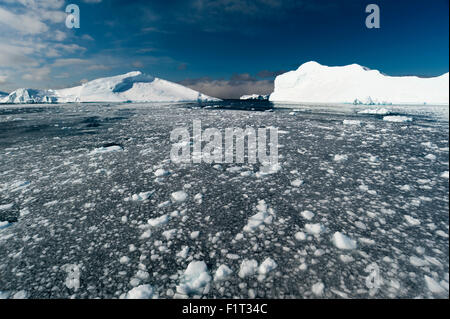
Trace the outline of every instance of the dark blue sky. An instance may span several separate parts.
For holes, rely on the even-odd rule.
[[[295,69],[304,62],[312,60],[328,65],[341,65],[356,63],[393,75],[408,75],[433,76],[448,72],[449,50],[449,0],[420,1],[392,0],[388,1],[328,0],[279,1],[275,0],[213,0],[177,1],[84,0],[70,2],[78,4],[81,12],[81,29],[66,29],[63,21],[41,19],[48,29],[36,34],[18,31],[21,44],[35,40],[46,45],[46,49],[34,50],[25,57],[36,62],[26,61],[27,66],[15,70],[11,63],[2,65],[2,53],[0,48],[0,89],[8,90],[18,86],[65,86],[74,84],[82,80],[122,73],[137,69],[166,79],[182,83],[220,97],[234,97],[243,93],[270,93],[273,77],[281,71]],[[380,7],[381,29],[367,29],[365,25],[365,6],[374,2]],[[0,18],[3,9],[15,14],[27,14],[25,10],[11,0],[0,0]],[[69,2],[64,0],[48,0],[49,6],[42,8],[53,12],[62,11]],[[14,25],[0,23],[0,30],[14,29]],[[64,33],[57,42],[52,37],[56,32]],[[43,50],[55,50],[54,54],[42,54]]]

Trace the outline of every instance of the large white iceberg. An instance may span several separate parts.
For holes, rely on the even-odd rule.
[[[371,70],[357,64],[329,67],[312,61],[303,64],[297,69],[277,76],[274,83],[274,91],[270,96],[269,100],[275,102],[318,103],[344,103],[367,104],[449,104],[449,72],[437,77],[427,78],[421,78],[414,76],[406,76],[396,77],[383,74],[377,70]]]
[[[158,102],[217,101],[218,99],[208,96],[196,91],[178,84],[145,74],[138,71],[134,71],[125,74],[111,77],[101,78],[87,82],[79,86],[64,89],[54,90],[19,89],[12,92],[6,97],[0,98],[0,102],[7,103],[59,103],[82,102]]]

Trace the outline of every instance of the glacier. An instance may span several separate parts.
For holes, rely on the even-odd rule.
[[[120,75],[96,79],[75,87],[55,90],[50,89],[46,90],[23,88],[18,89],[4,97],[0,97],[0,103],[62,103],[85,102],[191,102],[220,101],[218,98],[211,97],[176,83],[141,73],[140,71],[135,71]]]
[[[297,70],[284,73],[275,78],[274,91],[268,99],[273,102],[314,103],[346,103],[376,105],[403,104],[421,105],[426,104],[449,105],[449,72],[437,77],[427,78],[422,78],[415,76],[388,76],[377,70],[372,70],[357,64],[342,66],[325,66],[311,60],[301,65]]]

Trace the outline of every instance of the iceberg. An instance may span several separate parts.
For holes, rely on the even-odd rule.
[[[0,98],[0,103],[62,103],[85,102],[191,102],[220,101],[217,98],[211,97],[176,83],[164,80],[159,78],[144,74],[138,71],[134,71],[121,75],[110,77],[101,78],[87,82],[79,86],[56,90],[19,89],[15,90],[5,97]]]
[[[415,76],[388,76],[377,70],[372,70],[356,64],[329,67],[313,61],[302,64],[297,70],[288,72],[275,77],[274,91],[268,99],[273,102],[316,103],[345,103],[375,105],[407,104],[424,105],[422,104],[449,105],[449,72],[437,77],[427,78],[422,78]]]

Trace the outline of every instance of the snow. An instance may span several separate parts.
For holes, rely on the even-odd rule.
[[[184,295],[191,295],[193,294],[200,295],[208,292],[211,279],[211,276],[209,275],[206,263],[203,261],[191,261],[185,271],[180,283],[176,288],[178,293]]]
[[[126,299],[152,299],[157,298],[157,296],[154,291],[153,287],[147,284],[143,285],[142,285],[135,287],[128,292],[124,297]]]
[[[267,100],[269,99],[269,95],[261,95],[255,94],[251,94],[249,95],[244,95],[240,97],[240,100]]]
[[[403,116],[384,116],[383,119],[384,121],[391,122],[411,122],[412,120],[412,118],[411,117]]]
[[[274,92],[270,95],[269,100],[274,102],[317,103],[336,103],[373,104],[449,104],[449,73],[437,77],[429,78],[421,78],[414,76],[395,77],[386,75],[377,70],[370,70],[357,64],[330,67],[311,61],[303,64],[296,70],[284,73],[276,77],[274,84]]]
[[[332,238],[333,243],[337,248],[345,250],[349,250],[356,249],[357,244],[356,241],[345,235],[339,232],[335,232]]]
[[[63,89],[56,90],[18,89],[12,92],[6,97],[0,98],[0,102],[7,103],[61,103],[84,102],[158,102],[219,101],[219,99],[213,98],[181,85],[142,73],[138,71],[134,71],[125,74],[93,80],[85,83],[79,86]]]

